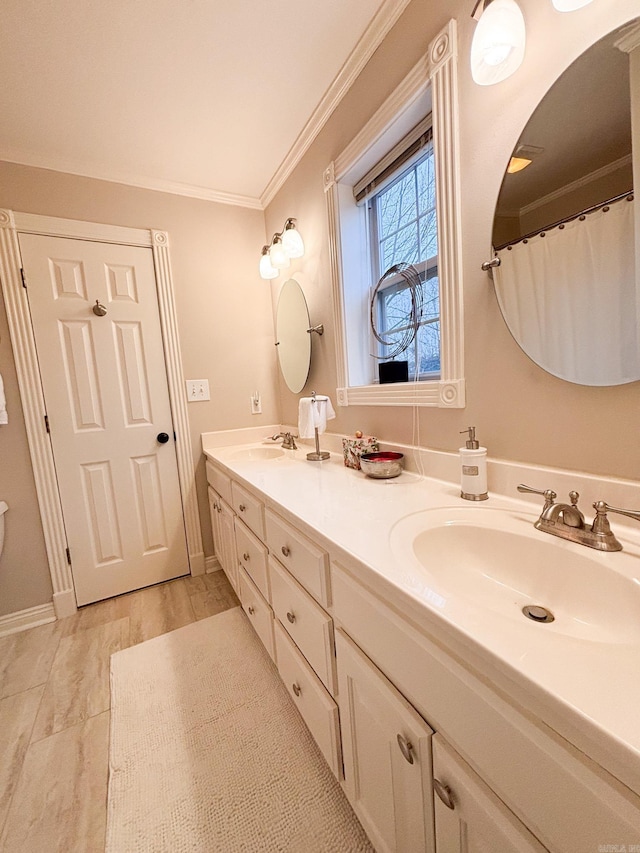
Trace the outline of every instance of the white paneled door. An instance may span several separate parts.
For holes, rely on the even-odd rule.
[[[148,248],[22,233],[19,238],[67,537],[78,605],[85,604],[189,573],[189,568],[152,254]]]

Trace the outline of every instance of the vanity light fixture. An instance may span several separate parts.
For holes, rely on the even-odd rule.
[[[593,0],[552,0],[552,3],[555,9],[562,12],[567,12],[579,9],[589,4]]]
[[[526,38],[524,18],[518,4],[513,0],[478,0],[471,15],[478,22],[471,46],[471,70],[474,81],[480,85],[493,85],[511,76],[520,66],[524,58]]]
[[[278,276],[280,270],[289,267],[291,259],[302,257],[304,253],[304,244],[301,236],[296,227],[294,218],[288,218],[285,222],[282,231],[274,234],[272,238],[271,244],[263,247],[260,262],[260,276],[264,279],[272,279]]]
[[[269,246],[265,245],[262,250],[259,268],[261,278],[267,280],[272,279],[278,276],[279,271],[272,266],[269,254]]]

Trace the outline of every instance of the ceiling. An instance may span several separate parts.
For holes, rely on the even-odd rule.
[[[0,72],[4,82],[0,95],[0,159],[261,208],[274,191],[274,182],[320,129],[348,80],[352,79],[407,4],[408,0],[313,0],[230,0],[42,0],[38,2],[3,0],[0,6]]]

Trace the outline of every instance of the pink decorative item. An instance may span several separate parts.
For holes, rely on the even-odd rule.
[[[361,470],[360,457],[362,453],[378,452],[379,448],[378,439],[372,436],[363,436],[354,438],[343,438],[343,454],[345,467]]]

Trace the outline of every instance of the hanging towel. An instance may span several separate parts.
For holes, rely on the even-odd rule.
[[[299,403],[299,419],[298,424],[299,436],[302,438],[312,438],[315,434],[315,427],[321,435],[326,429],[326,421],[335,418],[335,412],[329,397],[322,395],[316,395],[315,398],[307,397],[300,398]]]
[[[6,408],[6,402],[2,377],[0,374],[0,425],[4,424],[8,424],[8,416]]]

